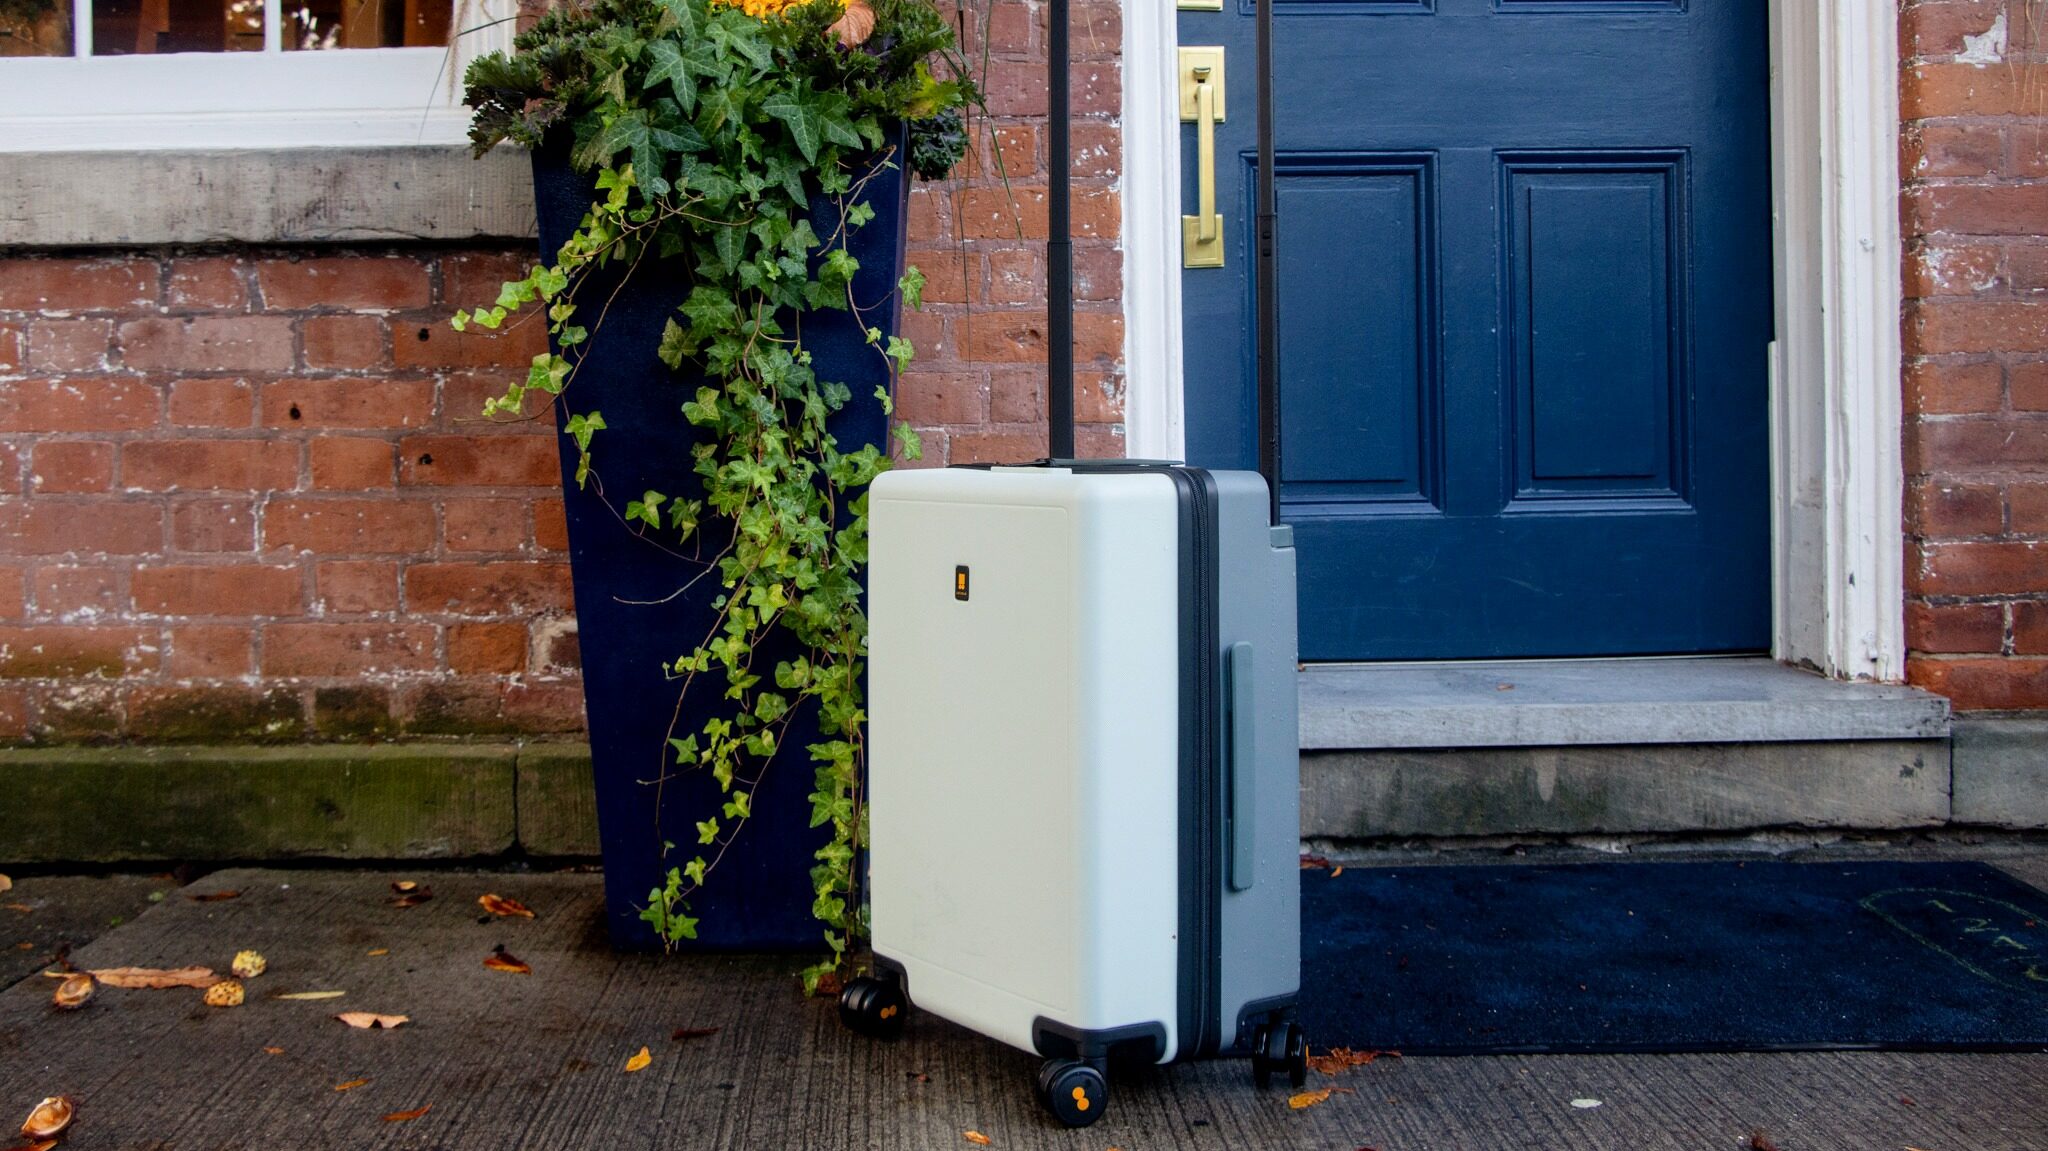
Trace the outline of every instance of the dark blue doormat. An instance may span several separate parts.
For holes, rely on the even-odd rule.
[[[2048,896],[1987,865],[1972,863],[1795,863],[1760,861],[1345,869],[1303,871],[1303,1024],[1313,1046],[1391,1049],[1405,1053],[1718,1051],[1807,1049],[2048,1050]]]

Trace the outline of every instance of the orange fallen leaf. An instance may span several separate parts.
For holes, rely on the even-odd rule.
[[[359,1078],[333,1086],[334,1092],[345,1092],[367,1084],[371,1081],[366,1078]]]
[[[854,48],[865,42],[872,34],[876,21],[876,15],[870,6],[862,0],[846,0],[843,15],[828,27],[827,32],[835,37],[843,48]]]
[[[1398,1058],[1400,1053],[1396,1051],[1369,1050],[1361,1051],[1341,1047],[1331,1049],[1320,1055],[1309,1054],[1306,1061],[1309,1067],[1325,1075],[1335,1075],[1350,1068],[1370,1064],[1382,1056]]]
[[[392,906],[398,908],[410,908],[431,900],[434,897],[430,888],[413,885],[408,885],[408,889],[387,901]],[[400,885],[394,884],[394,889]]]
[[[353,1028],[362,1029],[392,1029],[410,1021],[406,1015],[387,1015],[360,1011],[337,1014],[334,1018]]]
[[[284,1054],[285,1048],[278,1046],[267,1046],[262,1050],[267,1054],[274,1056]]]
[[[420,889],[421,885],[414,881],[394,881],[390,885],[392,891],[397,894],[407,894]]]
[[[1324,869],[1329,869],[1331,865],[1327,858],[1317,855],[1304,855],[1299,858],[1301,870]]]
[[[125,967],[94,970],[89,973],[99,982],[110,987],[137,989],[153,989],[186,987],[203,989],[221,981],[222,977],[208,968],[195,966],[175,969],[159,969],[136,967]]]
[[[986,1135],[976,1130],[968,1130],[963,1132],[963,1138],[967,1141],[977,1145],[986,1146],[991,1144],[991,1139]]]
[[[379,948],[368,951],[366,954],[370,957],[379,957],[389,954],[389,948]]]
[[[643,1046],[638,1053],[628,1059],[624,1067],[625,1072],[630,1073],[641,1071],[651,1064],[652,1060],[651,1052],[647,1046]]]
[[[1334,878],[1342,874],[1345,869],[1343,865],[1336,865],[1331,869],[1330,878]]]
[[[36,909],[31,905],[19,902],[11,902],[4,905],[6,909],[20,913],[31,913]]]
[[[531,966],[509,953],[500,946],[483,960],[483,966],[492,970],[524,975],[532,972]]]
[[[58,1146],[60,1139],[47,1139],[45,1140],[29,1141],[11,1146],[5,1151],[51,1151]]]
[[[0,894],[12,889],[13,885],[12,879],[3,873],[0,873]]]
[[[346,990],[321,990],[276,994],[272,998],[283,1001],[317,1001],[333,999],[342,997],[346,994]]]
[[[416,1109],[386,1114],[381,1118],[386,1122],[401,1122],[410,1121],[421,1117],[431,1110],[432,1104],[427,1104]]]
[[[1288,1099],[1288,1106],[1292,1109],[1303,1109],[1323,1103],[1334,1093],[1352,1093],[1350,1089],[1342,1088],[1323,1088],[1293,1094]]]
[[[479,896],[478,903],[490,914],[502,917],[514,917],[535,918],[534,913],[517,900],[492,893]]]
[[[228,890],[188,895],[187,898],[195,902],[205,903],[226,901],[238,898],[244,893],[240,890]]]
[[[32,941],[22,941],[16,945],[16,950],[26,951],[30,951],[34,949],[35,945]]]

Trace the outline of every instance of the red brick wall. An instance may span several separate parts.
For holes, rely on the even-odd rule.
[[[2048,708],[2048,240],[2048,5],[2033,0],[1907,0],[1901,16],[1905,267],[1907,542],[1909,678],[1969,708]],[[1971,38],[1989,32],[2003,13],[2008,41],[1999,63],[1957,62]]]
[[[552,424],[485,425],[480,405],[539,350],[538,329],[457,336],[445,323],[453,309],[488,301],[529,255],[525,244],[477,250],[411,247],[19,254],[0,261],[0,740],[289,740],[383,735],[577,731],[583,723]],[[914,191],[910,258],[928,274],[927,311],[905,319],[921,358],[902,386],[901,413],[923,430],[927,464],[1043,455],[1045,96],[1042,4],[994,4],[988,119],[957,179]],[[1074,20],[1078,407],[1083,451],[1120,455],[1121,268],[1116,190],[1119,21],[1114,5],[1079,3]]]

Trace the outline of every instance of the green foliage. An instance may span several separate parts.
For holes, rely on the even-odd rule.
[[[840,446],[826,423],[851,397],[846,384],[817,376],[796,319],[809,310],[869,311],[890,301],[854,300],[850,237],[875,216],[861,193],[875,173],[903,162],[890,145],[896,123],[939,118],[957,132],[958,108],[979,98],[954,45],[951,22],[928,0],[866,0],[876,20],[865,41],[843,45],[836,25],[850,0],[595,0],[552,9],[516,39],[516,53],[481,56],[465,76],[475,147],[565,139],[575,168],[593,173],[598,197],[551,261],[504,285],[492,303],[456,314],[453,326],[498,329],[526,310],[543,310],[556,346],[485,407],[487,416],[521,417],[536,392],[555,403],[572,387],[581,347],[599,335],[606,301],[577,298],[587,273],[607,267],[630,274],[650,254],[690,272],[655,352],[676,375],[677,402],[696,434],[677,448],[692,461],[702,498],[649,490],[615,510],[628,529],[672,545],[690,541],[707,516],[723,521],[722,550],[707,563],[720,585],[713,628],[669,665],[680,715],[706,716],[694,729],[668,732],[670,762],[653,786],[687,772],[707,772],[721,790],[721,807],[694,820],[699,854],[665,872],[641,915],[670,945],[696,936],[688,904],[752,816],[751,800],[800,708],[813,708],[822,738],[806,748],[813,766],[812,826],[831,831],[813,863],[814,907],[833,957],[806,975],[807,987],[838,967],[864,928],[854,863],[865,842],[862,568],[867,554],[866,485],[891,463],[883,445]],[[578,453],[577,484],[592,478],[605,418],[595,410],[570,414],[563,427]],[[914,354],[909,342],[863,324],[894,380]],[[836,200],[838,227],[820,237],[809,219],[817,195]],[[902,302],[920,307],[924,277],[913,268],[898,283]],[[770,640],[800,656],[761,667],[756,655]],[[898,425],[895,435],[914,456],[916,433]],[[686,711],[683,698],[717,701]]]

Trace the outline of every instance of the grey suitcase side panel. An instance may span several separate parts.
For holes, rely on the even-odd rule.
[[[1294,1000],[1300,979],[1299,760],[1295,554],[1291,546],[1275,548],[1266,484],[1255,472],[1214,471],[1218,505],[1218,642],[1223,654],[1239,643],[1252,644],[1255,765],[1229,765],[1224,778],[1234,785],[1252,785],[1251,886],[1236,891],[1231,872],[1232,843],[1221,844],[1224,860],[1219,924],[1221,1049],[1241,1048],[1250,1041],[1247,1009],[1260,1014]],[[1228,703],[1218,709],[1218,748],[1229,749]],[[1227,686],[1219,695],[1227,702],[1233,693]]]

